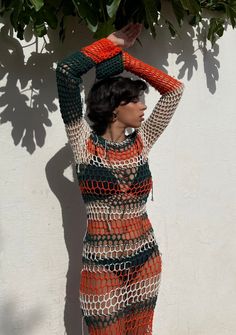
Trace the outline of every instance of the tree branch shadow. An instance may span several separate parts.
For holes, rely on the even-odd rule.
[[[6,78],[6,85],[0,87],[0,107],[5,107],[0,115],[2,124],[9,122],[12,126],[12,137],[15,145],[21,144],[31,154],[35,151],[36,145],[40,147],[44,146],[46,135],[46,127],[50,127],[52,124],[49,118],[49,112],[57,111],[57,106],[53,101],[56,96],[56,87],[51,88],[51,83],[53,83],[55,74],[52,65],[55,59],[55,55],[48,53],[41,54],[33,52],[26,62],[22,47],[18,40],[11,36],[11,29],[5,24],[0,31],[0,38],[3,43],[0,44],[0,60],[1,64],[0,71],[0,79]]]
[[[185,77],[189,82],[198,70],[198,61],[196,53],[199,49],[200,50],[203,60],[206,81],[205,83],[210,93],[215,94],[217,87],[216,85],[219,78],[220,61],[216,58],[219,56],[219,46],[217,41],[212,49],[210,43],[207,39],[207,20],[211,18],[211,14],[209,11],[205,11],[205,15],[200,27],[195,29],[188,24],[187,20],[183,21],[183,26],[179,32],[178,24],[172,10],[172,5],[168,2],[163,2],[163,8],[165,15],[160,21],[160,25],[157,28],[157,35],[155,49],[156,50],[155,54],[148,52],[145,53],[145,62],[153,64],[162,70],[167,72],[169,64],[168,63],[168,54],[176,54],[176,59],[175,64],[179,65],[177,78],[181,80]],[[179,38],[172,38],[168,28],[164,26],[164,21],[166,18],[174,24],[179,34]],[[152,38],[147,36],[143,44],[145,50],[149,50]]]
[[[1,28],[0,35],[0,79],[6,81],[6,86],[1,85],[0,92],[0,106],[3,110],[0,114],[0,119],[2,124],[11,123],[12,129],[12,138],[15,145],[21,144],[30,154],[34,153],[37,146],[41,147],[45,144],[47,128],[53,126],[50,117],[50,113],[57,112],[57,105],[53,102],[57,98],[57,94],[54,65],[56,64],[57,60],[62,58],[69,50],[74,51],[79,50],[85,40],[91,37],[86,27],[82,26],[78,27],[76,20],[71,20],[70,25],[67,29],[67,38],[63,44],[58,45],[58,31],[49,31],[48,35],[48,39],[45,43],[43,50],[39,50],[37,39],[29,45],[35,44],[35,50],[27,60],[20,42],[13,36],[13,32],[10,24],[6,19],[0,18],[5,25]],[[182,80],[185,76],[189,82],[198,68],[196,52],[199,48],[203,54],[204,69],[206,77],[206,84],[210,92],[214,94],[216,90],[216,83],[219,78],[220,61],[216,58],[219,54],[219,45],[216,43],[213,49],[207,48],[206,41],[206,32],[207,26],[206,22],[202,21],[202,29],[199,28],[195,30],[185,21],[181,30],[180,39],[175,39],[171,38],[168,28],[163,28],[162,23],[157,29],[157,38],[154,42],[148,34],[144,34],[142,42],[144,47],[143,49],[137,46],[132,49],[144,54],[146,62],[153,63],[165,72],[168,67],[168,53],[177,54],[176,64],[182,64],[179,69],[178,78]],[[173,22],[176,20],[170,7],[172,5],[166,1],[165,6],[166,17]],[[155,43],[155,53],[145,51],[150,49],[150,43]],[[26,32],[26,37],[31,38],[30,32]],[[77,38],[82,32],[83,40]]]

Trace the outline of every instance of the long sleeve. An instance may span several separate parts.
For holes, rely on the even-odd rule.
[[[154,87],[161,95],[161,97],[155,106],[149,117],[144,121],[138,131],[140,133],[147,151],[148,152],[169,123],[177,107],[183,93],[184,88],[184,84],[176,79],[172,77],[160,70],[141,61],[130,55],[126,52],[123,52],[123,59],[125,70],[131,72],[147,81],[150,85]]]
[[[73,152],[76,163],[79,159],[79,155],[85,146],[85,142],[91,132],[91,128],[83,116],[83,107],[81,101],[80,89],[79,85],[83,82],[81,76],[90,70],[94,66],[108,59],[113,59],[113,61],[109,68],[110,73],[117,74],[123,71],[123,62],[120,60],[122,56],[122,49],[118,47],[108,39],[103,38],[83,48],[79,51],[67,57],[58,63],[56,70],[56,75],[60,110],[65,127],[68,139]],[[114,66],[115,63],[120,65],[118,66]]]

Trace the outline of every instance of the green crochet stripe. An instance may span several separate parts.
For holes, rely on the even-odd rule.
[[[81,100],[80,88],[79,86],[82,82],[81,76],[90,70],[94,66],[96,65],[96,75],[97,79],[104,79],[110,76],[116,75],[124,71],[124,67],[121,53],[108,60],[104,61],[97,65],[93,60],[84,54],[80,51],[67,57],[57,64],[56,75],[60,107],[62,117],[65,124],[70,124],[77,121],[82,118],[83,114],[83,108]]]
[[[59,62],[56,70],[56,74],[58,91],[60,106],[61,113],[63,120],[65,124],[69,124],[81,118],[83,110],[81,100],[80,89],[79,85],[82,81],[81,76],[94,66],[95,62],[81,52],[77,52],[67,57],[63,61]]]
[[[124,66],[122,57],[122,53],[120,53],[115,56],[96,65],[96,78],[100,80],[105,79],[112,76],[117,75],[123,72],[124,70]]]

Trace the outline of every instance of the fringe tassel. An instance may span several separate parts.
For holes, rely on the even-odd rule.
[[[111,226],[108,220],[106,220],[109,230],[110,232],[111,230]]]

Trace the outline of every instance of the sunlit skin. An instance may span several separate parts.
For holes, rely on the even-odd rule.
[[[108,126],[106,131],[103,135],[104,138],[110,140],[119,142],[124,140],[126,138],[125,133],[125,129],[130,127],[131,128],[139,128],[144,120],[144,114],[147,107],[141,98],[137,98],[132,101],[126,104],[122,103],[114,110],[115,116],[112,122]]]

